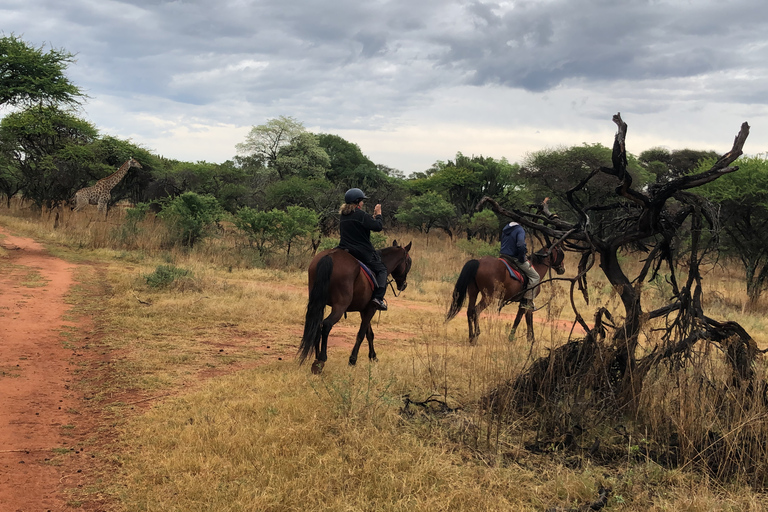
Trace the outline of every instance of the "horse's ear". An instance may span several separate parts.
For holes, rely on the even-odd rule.
[[[392,246],[395,247],[399,247],[398,242],[397,244],[397,240],[393,240]]]
[[[409,252],[411,248],[412,242],[408,242],[410,243],[408,244],[404,247],[406,252]]]

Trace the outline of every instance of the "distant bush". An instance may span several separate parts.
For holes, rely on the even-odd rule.
[[[151,288],[167,288],[175,282],[181,279],[190,279],[192,275],[191,271],[173,266],[174,265],[159,265],[154,272],[143,276],[145,278],[147,285]]]
[[[457,247],[461,250],[467,253],[473,257],[494,256],[498,256],[500,252],[500,243],[488,243],[478,238],[474,238],[470,240],[464,240],[464,239],[457,241]]]
[[[206,236],[210,228],[221,218],[223,211],[215,197],[211,195],[200,195],[193,192],[187,192],[165,203],[162,210],[158,215],[168,226],[169,230],[173,235],[172,243],[191,247],[198,241]]]

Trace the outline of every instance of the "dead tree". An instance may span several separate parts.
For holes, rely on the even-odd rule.
[[[571,297],[578,288],[586,295],[586,273],[593,261],[597,263],[620,298],[623,308],[619,314],[601,311],[594,327],[590,328],[572,301],[576,321],[590,334],[576,346],[571,342],[560,348],[562,372],[556,379],[568,379],[580,372],[602,375],[602,382],[591,384],[613,394],[620,405],[632,405],[641,391],[644,377],[649,370],[662,361],[684,360],[698,343],[716,343],[723,349],[735,384],[740,385],[753,378],[752,364],[759,351],[749,334],[735,322],[719,321],[707,316],[702,305],[702,276],[700,270],[703,258],[714,249],[714,242],[704,237],[703,232],[716,232],[718,225],[717,211],[693,189],[739,169],[731,164],[740,156],[749,132],[749,125],[744,122],[730,149],[707,170],[643,188],[635,187],[628,171],[626,145],[627,125],[617,113],[612,119],[618,128],[612,149],[612,167],[599,167],[566,193],[570,214],[552,215],[544,203],[537,213],[505,209],[489,198],[484,198],[477,208],[488,205],[495,211],[520,223],[530,231],[552,239],[560,239],[565,248],[583,254],[578,275],[571,281]],[[644,311],[641,302],[643,285],[658,276],[661,270],[667,274],[672,293],[668,303],[651,311]],[[599,173],[615,177],[616,185],[613,198],[600,204],[582,204],[580,194]],[[644,324],[653,319],[665,319],[661,341],[651,350],[638,353],[639,341]],[[641,256],[643,263],[638,275],[630,277],[620,263],[619,255],[627,252]],[[558,382],[535,382],[536,375],[531,374],[525,386],[539,396],[556,387]],[[680,257],[681,233],[688,230],[685,266],[688,275],[681,276],[676,260]],[[600,342],[606,337],[603,319],[612,317],[623,319],[606,343]],[[602,220],[599,226],[594,217],[599,213],[602,219],[610,218],[609,226]],[[531,372],[546,365],[542,362],[531,366]]]

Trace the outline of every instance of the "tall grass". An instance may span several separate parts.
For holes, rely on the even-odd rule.
[[[379,363],[346,364],[359,317],[352,313],[333,329],[325,373],[315,377],[294,361],[306,300],[306,252],[276,268],[257,258],[227,229],[191,250],[167,246],[163,225],[148,218],[134,224],[116,209],[104,220],[94,211],[37,214],[17,207],[0,211],[0,223],[18,233],[41,239],[60,255],[90,264],[107,292],[94,316],[97,349],[110,355],[110,378],[93,381],[95,403],[113,411],[121,436],[108,447],[118,470],[99,491],[113,493],[116,508],[126,510],[534,510],[578,508],[596,499],[601,488],[610,488],[607,510],[762,510],[768,505],[755,469],[768,429],[759,393],[739,390],[711,377],[725,374],[704,354],[697,354],[700,366],[661,367],[643,391],[639,413],[628,418],[581,398],[557,397],[535,410],[507,409],[501,413],[486,407],[485,396],[498,385],[527,371],[534,361],[567,341],[573,317],[565,283],[549,282],[537,301],[536,344],[527,345],[522,327],[512,344],[507,339],[514,309],[482,315],[479,345],[469,346],[465,314],[443,324],[454,281],[471,252],[440,234],[386,233],[403,244],[413,240],[413,263],[408,288],[399,298],[389,297],[390,311],[373,319]],[[743,289],[736,264],[713,271],[708,313],[738,321],[765,347],[762,317],[743,311]],[[600,306],[620,312],[617,295],[599,274],[590,275],[590,307],[577,295],[575,302],[584,314]],[[185,285],[152,287],[146,278],[162,266],[188,270]],[[665,299],[664,285],[650,285],[644,308]],[[577,260],[567,259],[567,274],[573,275]],[[713,466],[707,454],[726,454]],[[746,471],[720,471],[731,463]],[[650,324],[645,336],[650,344],[655,334]],[[745,442],[755,447],[745,459]]]

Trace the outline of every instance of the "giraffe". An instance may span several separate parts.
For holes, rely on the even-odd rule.
[[[89,204],[96,204],[98,211],[104,211],[106,217],[109,199],[111,198],[111,191],[125,176],[131,167],[143,168],[138,161],[131,157],[114,173],[98,181],[95,185],[78,190],[75,194],[75,206],[71,209],[76,212]]]

